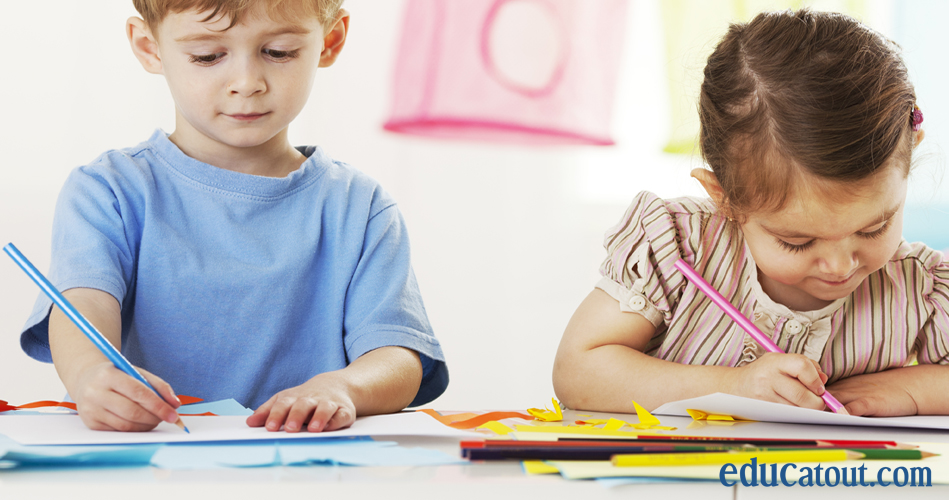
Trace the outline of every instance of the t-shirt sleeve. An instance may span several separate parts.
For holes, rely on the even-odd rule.
[[[949,364],[949,260],[942,259],[933,267],[933,283],[932,292],[928,295],[927,300],[931,312],[928,320],[919,335],[917,342],[917,356],[920,363],[937,364]]]
[[[448,386],[448,373],[442,349],[431,328],[411,264],[408,234],[401,213],[393,203],[372,215],[369,220],[361,255],[346,295],[344,326],[347,356],[351,361],[372,350],[386,346],[400,346],[418,352],[423,366],[423,376],[420,388],[410,406],[424,405],[441,395]]]
[[[678,259],[691,256],[694,252],[682,252],[680,248],[680,237],[675,218],[663,200],[648,192],[642,192],[635,198],[618,224],[608,231],[603,242],[608,255],[599,269],[603,278],[595,285],[618,301],[621,311],[639,313],[657,327],[671,319],[684,277],[673,265]]]
[[[47,277],[60,292],[75,288],[91,288],[104,291],[112,295],[121,303],[126,293],[133,271],[133,256],[123,219],[131,210],[126,199],[118,191],[116,183],[91,170],[82,167],[72,172],[61,190],[54,214],[50,268]],[[21,347],[31,358],[52,363],[48,337],[48,319],[52,304],[45,294],[40,293],[21,335]]]

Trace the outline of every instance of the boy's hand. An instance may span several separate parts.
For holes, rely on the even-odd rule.
[[[94,430],[127,431],[148,431],[154,428],[162,421],[175,423],[178,417],[175,409],[181,405],[170,386],[160,378],[140,368],[137,368],[150,384],[163,395],[164,400],[143,384],[118,369],[109,361],[92,365],[80,372],[77,380],[70,394],[76,402],[79,415],[86,426]]]
[[[886,417],[912,415],[918,414],[919,407],[915,399],[907,389],[906,382],[893,375],[898,375],[894,369],[889,372],[881,372],[854,376],[837,381],[828,388],[841,403],[845,405],[846,410],[852,415],[863,416]]]
[[[350,426],[355,421],[356,409],[349,392],[348,385],[337,372],[328,372],[316,376],[302,385],[279,392],[258,408],[246,421],[248,426],[257,427],[266,425],[266,429],[273,432],[278,431],[283,427],[286,432],[298,432],[305,429],[310,432],[332,431]]]
[[[816,362],[801,354],[787,354],[767,353],[753,362],[735,369],[728,385],[728,392],[736,395],[813,409],[822,410],[825,406],[820,396],[825,392],[824,384],[828,377],[821,370]]]

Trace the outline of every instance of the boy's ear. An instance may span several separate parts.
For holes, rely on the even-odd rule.
[[[323,43],[324,47],[321,53],[320,58],[319,67],[326,67],[330,66],[335,62],[345,43],[348,32],[348,27],[350,18],[350,14],[345,9],[340,9],[335,23],[324,35]]]
[[[130,43],[134,55],[140,62],[145,70],[154,74],[163,74],[163,68],[156,38],[143,20],[137,17],[131,17],[127,20],[126,27],[126,33]]]
[[[691,171],[691,176],[699,181],[710,197],[719,207],[724,206],[723,202],[725,198],[723,190],[713,172],[702,168],[698,168]]]

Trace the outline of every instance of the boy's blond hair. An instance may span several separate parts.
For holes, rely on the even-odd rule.
[[[268,15],[275,19],[286,21],[303,18],[316,17],[321,23],[324,29],[330,28],[335,22],[344,0],[133,0],[134,6],[149,27],[154,30],[168,14],[188,11],[211,12],[203,21],[209,21],[220,18],[230,18],[228,29],[239,23],[242,17],[262,3],[266,4],[265,8]]]

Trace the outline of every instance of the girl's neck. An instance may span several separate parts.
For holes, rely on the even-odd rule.
[[[813,311],[822,309],[833,302],[824,300],[812,296],[803,291],[776,281],[762,273],[759,267],[757,274],[759,282],[763,291],[775,302],[783,305],[794,311]]]

